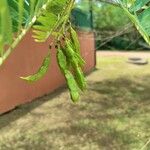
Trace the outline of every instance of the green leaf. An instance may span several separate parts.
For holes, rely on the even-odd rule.
[[[18,1],[19,13],[19,17],[18,30],[20,30],[22,25],[24,12],[24,0],[20,0]]]
[[[138,16],[138,18],[140,23],[145,30],[148,34],[150,37],[150,8],[149,8],[145,10]]]
[[[3,55],[4,47],[4,41],[2,35],[0,35],[0,56],[2,56]],[[0,65],[2,62],[2,58],[0,57]]]
[[[66,25],[64,24],[68,21],[69,17],[69,14],[71,9],[70,9],[72,5],[71,4],[73,3],[69,3],[68,0],[51,0],[53,1],[49,1],[49,3],[45,10],[43,10],[43,15],[38,18],[36,23],[34,27],[33,27],[35,31],[34,32],[35,37],[34,35],[36,41],[40,42],[46,41],[48,37],[54,33],[62,31],[61,29]],[[38,33],[35,32],[39,30],[43,32],[47,32],[46,36],[42,38]]]
[[[150,45],[150,36],[149,35],[139,20],[138,16],[135,14],[134,15],[131,13],[130,12],[128,9],[129,8],[127,8],[121,3],[120,2],[122,9],[123,9],[125,13],[129,18],[135,26],[139,32],[143,37],[146,42]]]
[[[42,42],[46,41],[49,36],[50,35],[52,31],[55,26],[56,23],[58,19],[57,16],[52,13],[44,12],[44,14],[37,19],[37,23],[34,27],[33,25],[34,32],[34,36],[32,37],[34,37],[36,41]],[[42,33],[42,37],[41,35]]]
[[[49,12],[53,12],[56,16],[57,15],[61,13],[63,9],[66,5],[68,1],[69,0],[52,0],[49,4],[47,8],[48,13]]]
[[[149,2],[150,2],[150,0],[136,0],[132,6],[130,7],[130,11],[137,11],[141,9],[141,8]]]
[[[30,3],[30,18],[32,18],[34,16],[36,3],[37,0],[31,0]]]
[[[48,26],[38,25],[34,25],[33,28],[34,29],[33,32],[35,29],[35,33],[36,35],[36,31],[41,31],[46,32],[50,29],[49,28]]]
[[[29,23],[29,19],[30,13],[29,4],[28,0],[24,1],[25,0],[7,0],[9,7],[12,20],[13,28],[13,32],[17,32],[18,31],[18,27],[20,31],[20,27],[24,26]]]
[[[37,73],[34,74],[26,77],[19,77],[22,79],[27,81],[31,83],[36,81],[40,79],[47,73],[50,63],[50,52],[45,58],[42,64],[42,65],[37,72]]]
[[[35,9],[35,13],[39,11],[38,10],[49,0],[37,0],[37,3]]]
[[[1,6],[0,13],[0,38],[1,36],[0,41],[1,47],[0,52],[3,53],[3,50],[4,44],[11,44],[13,39],[12,23],[10,15],[10,13],[7,1],[5,0],[0,0],[0,8]]]

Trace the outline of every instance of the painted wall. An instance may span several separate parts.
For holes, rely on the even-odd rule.
[[[19,78],[21,76],[27,76],[36,72],[40,66],[48,50],[48,46],[51,40],[50,39],[45,43],[43,44],[37,43],[36,44],[31,36],[31,32],[29,32],[26,36],[16,48],[5,62],[0,68],[0,114],[12,109],[21,104],[32,101],[33,100],[38,97],[40,97],[53,91],[63,85],[65,82],[64,78],[59,69],[56,60],[56,53],[55,49],[51,49],[51,64],[48,72],[45,76],[45,77],[35,83],[31,84],[28,83],[24,81]],[[94,41],[94,37],[93,33],[88,33],[80,32],[79,34],[79,38],[81,45],[81,52],[86,62],[85,69],[84,67],[85,72],[89,72],[95,65],[95,54]]]

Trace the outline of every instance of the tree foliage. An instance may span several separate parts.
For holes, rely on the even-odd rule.
[[[150,9],[149,4],[150,0],[141,0],[143,1],[135,0],[137,1],[129,0],[120,0],[118,1],[120,5],[120,6],[124,11],[125,13],[133,23],[136,27],[137,29],[143,37],[148,44],[150,45],[150,30],[149,32],[150,28]]]
[[[85,63],[80,54],[80,47],[77,35],[75,31],[72,27],[70,20],[70,13],[74,5],[74,0],[25,0],[11,0],[13,1],[7,0],[0,0],[0,25],[1,23],[0,30],[0,51],[1,65],[17,45],[31,27],[33,28],[33,36],[36,42],[45,42],[51,35],[53,38],[53,42],[49,46],[49,51],[42,64],[38,71],[34,74],[26,77],[21,77],[21,79],[25,80],[32,83],[38,80],[44,76],[48,69],[50,64],[50,50],[54,44],[57,51],[57,58],[60,69],[64,75],[66,79],[69,88],[72,101],[74,102],[78,101],[79,97],[79,93],[85,89],[86,85],[85,79],[82,70],[83,65]],[[6,45],[9,45],[9,49],[5,49]],[[7,32],[9,34],[4,34]]]
[[[20,77],[23,79],[32,82],[36,81],[45,75],[48,69],[50,62],[50,48],[54,45],[57,51],[57,59],[60,69],[64,75],[66,79],[72,100],[74,103],[79,99],[80,91],[83,91],[85,89],[86,85],[85,79],[82,70],[82,66],[84,65],[84,61],[80,54],[80,48],[78,39],[76,33],[72,27],[69,17],[72,9],[74,5],[74,0],[0,0],[0,64],[2,65],[5,60],[26,34],[31,27],[33,27],[33,36],[36,42],[45,42],[49,36],[52,36],[54,40],[49,47],[49,51],[42,64],[36,74],[25,77]],[[143,0],[142,2],[139,0],[118,0],[114,1],[112,0],[108,0],[109,3],[113,2],[113,4],[120,6],[125,13],[134,24],[138,30],[144,38],[149,45],[150,43],[150,17],[149,0]]]

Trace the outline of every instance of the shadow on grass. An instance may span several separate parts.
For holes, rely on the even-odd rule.
[[[67,126],[62,127],[58,127],[55,129],[46,129],[36,134],[36,138],[39,138],[37,143],[31,142],[27,142],[28,144],[24,146],[27,148],[33,149],[36,147],[40,149],[46,147],[52,149],[59,149],[59,145],[55,140],[63,141],[65,149],[76,149],[97,150],[137,150],[141,148],[145,144],[147,140],[150,136],[149,128],[150,122],[150,100],[150,76],[144,76],[142,77],[133,79],[135,80],[127,79],[127,77],[118,78],[114,80],[106,80],[99,82],[88,81],[89,88],[86,93],[82,96],[82,100],[76,105],[69,105],[65,109],[63,105],[57,105],[58,109],[63,109],[67,110],[70,114],[67,122]],[[13,121],[18,118],[22,117],[34,108],[39,106],[51,97],[45,97],[43,101],[36,101],[21,107],[19,109],[0,117],[0,126],[1,128],[8,125]],[[146,150],[150,149],[150,145],[148,145]],[[51,96],[55,97],[58,93]],[[13,116],[15,112],[15,118]],[[53,139],[49,139],[50,136]]]
[[[12,122],[24,116],[29,113],[34,109],[38,107],[49,100],[54,98],[58,96],[61,93],[66,91],[66,90],[65,86],[62,87],[56,90],[52,93],[36,99],[33,101],[26,104],[25,104],[18,106],[13,110],[7,112],[1,115],[0,116],[0,129],[7,126]],[[34,114],[33,112],[34,115],[40,115],[40,113],[36,114],[38,113]]]
[[[150,102],[150,76],[145,76],[143,77],[132,80],[125,77],[118,78],[115,80],[105,80],[100,82],[96,82],[90,81],[88,90],[86,94],[81,101],[80,107],[76,107],[71,108],[71,118],[73,118],[73,123],[70,124],[70,131],[76,134],[81,135],[79,136],[86,135],[84,139],[90,141],[95,142],[99,145],[99,149],[112,150],[112,149],[117,150],[123,149],[124,150],[140,149],[140,146],[145,144],[144,143],[150,136]],[[148,149],[150,149],[150,145],[148,145]]]
[[[70,115],[69,130],[68,128],[56,129],[54,132],[57,134],[65,132],[70,138],[72,135],[76,136],[79,141],[78,144],[81,145],[81,140],[85,141],[89,143],[94,143],[98,145],[98,149],[113,150],[111,149],[118,150],[122,149],[125,150],[141,149],[140,148],[147,140],[150,136],[149,128],[150,122],[150,108],[149,110],[150,104],[150,76],[146,76],[133,80],[127,79],[126,77],[118,78],[115,80],[105,80],[100,82],[96,82],[90,81],[89,83],[89,87],[86,93],[83,97],[80,104],[78,106],[74,107],[71,106],[69,111]],[[150,144],[148,148],[150,150]],[[135,82],[140,81],[141,82]]]

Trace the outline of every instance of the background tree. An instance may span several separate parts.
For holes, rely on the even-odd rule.
[[[125,13],[121,8],[119,3],[116,2],[118,1],[106,0],[92,0],[93,3],[92,3],[94,26],[96,37],[96,49],[110,49],[114,50],[116,49],[123,50],[121,49],[130,50],[139,50],[137,49],[144,50],[149,50],[150,48],[148,44],[144,41],[142,37],[133,25],[128,17]],[[89,12],[90,5],[91,0],[87,1],[85,0],[81,0],[77,2],[77,6],[76,7],[80,9],[86,14]],[[128,5],[132,5],[132,1],[128,1]]]

